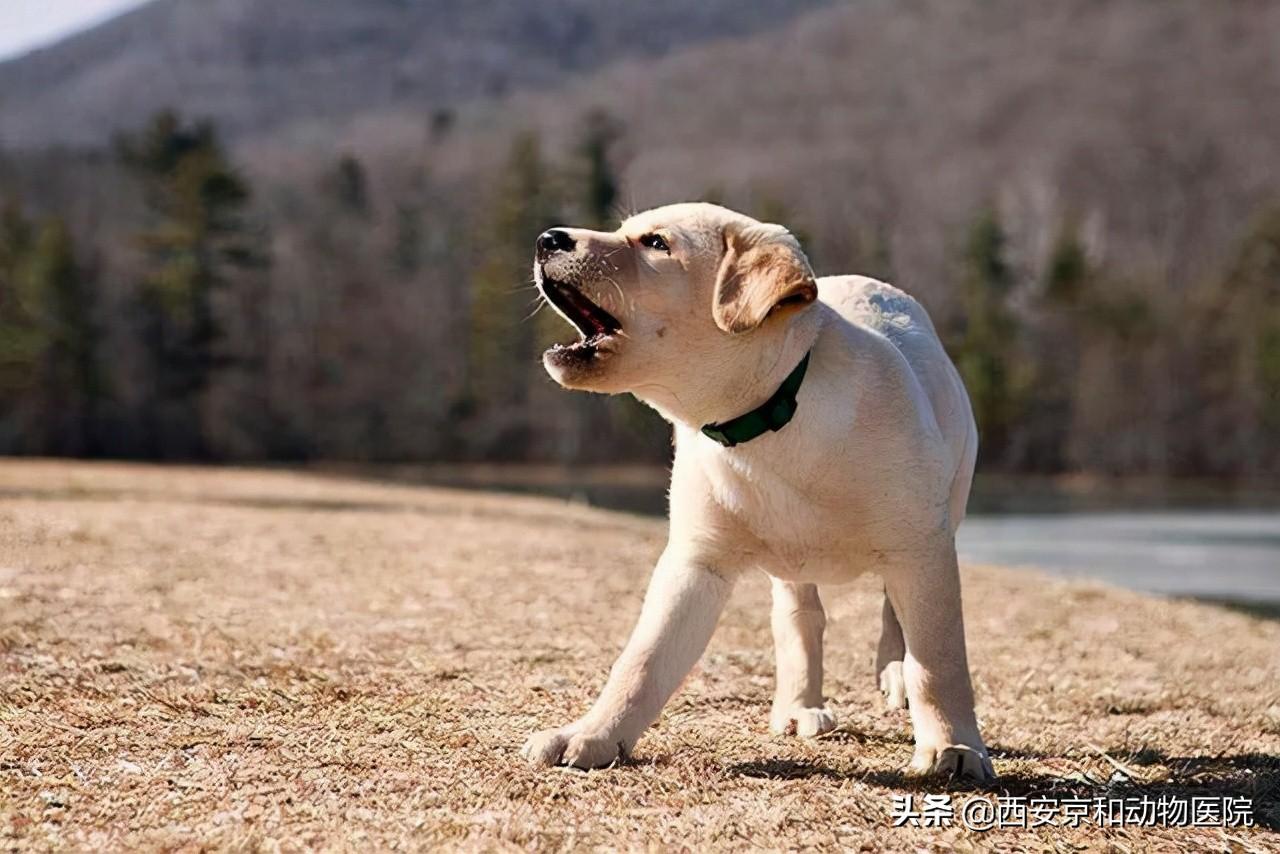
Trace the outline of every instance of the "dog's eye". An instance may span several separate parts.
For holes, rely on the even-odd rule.
[[[669,246],[663,237],[656,233],[646,233],[639,238],[639,243],[643,246],[670,254],[670,250]]]

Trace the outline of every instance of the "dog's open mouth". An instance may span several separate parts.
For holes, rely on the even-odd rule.
[[[555,344],[551,351],[559,354],[586,357],[597,355],[611,337],[621,330],[621,324],[609,313],[589,299],[577,288],[567,283],[556,280],[543,274],[538,283],[541,292],[554,308],[576,328],[580,336],[578,341],[566,344]]]

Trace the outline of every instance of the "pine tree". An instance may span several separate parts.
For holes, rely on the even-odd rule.
[[[46,347],[38,321],[38,300],[30,270],[32,252],[35,241],[35,229],[15,203],[8,203],[0,211],[0,436],[5,439],[4,444],[21,451],[35,451],[31,439],[32,425],[29,412],[25,411],[41,356]]]
[[[424,243],[423,210],[417,202],[401,202],[396,205],[394,233],[391,251],[391,264],[394,272],[403,277],[409,277],[419,272],[423,265]]]
[[[1060,229],[1050,252],[1044,275],[1043,293],[1051,304],[1069,309],[1078,307],[1084,297],[1091,271],[1087,254],[1076,224],[1073,220],[1067,220]]]
[[[615,216],[620,187],[612,161],[614,147],[621,138],[622,128],[619,122],[604,110],[595,110],[588,113],[583,122],[577,149],[582,174],[579,206],[583,215],[582,226],[603,230]]]
[[[350,154],[341,156],[326,181],[328,190],[335,200],[343,213],[356,217],[368,217],[371,211],[371,206],[367,175],[364,166],[358,158]]]
[[[1060,472],[1068,467],[1068,448],[1075,407],[1075,394],[1079,390],[1080,358],[1084,338],[1090,282],[1094,275],[1075,220],[1068,219],[1060,227],[1042,273],[1037,303],[1039,311],[1029,346],[1033,359],[1035,402],[1024,411],[1023,423],[1028,442],[1022,466],[1038,472]]]
[[[557,223],[559,206],[556,188],[536,134],[524,133],[515,138],[498,180],[481,262],[471,283],[470,334],[467,384],[469,400],[464,410],[483,410],[492,415],[495,436],[478,439],[483,451],[519,455],[526,451],[531,434],[526,405],[534,372],[541,370],[538,360],[538,338],[535,325],[526,321],[537,300],[530,284],[533,242],[538,234]]]
[[[582,120],[574,153],[576,158],[569,170],[572,180],[569,193],[580,218],[575,222],[587,228],[609,230],[617,226],[621,182],[616,165],[616,150],[623,137],[622,123],[606,111],[597,109],[587,113]],[[589,457],[591,451],[606,446],[618,447],[620,436],[632,441],[657,435],[665,439],[666,431],[658,428],[659,420],[653,411],[630,395],[609,396],[575,394],[559,406],[560,422],[556,427],[556,452],[561,462],[569,463]],[[559,319],[543,312],[548,317],[538,330],[542,342],[564,337],[564,328]]]
[[[965,247],[961,280],[962,327],[954,346],[956,363],[968,390],[981,436],[984,459],[995,466],[1007,461],[1017,409],[1021,378],[1016,362],[1019,329],[1017,319],[1007,304],[1016,280],[1006,258],[1006,236],[996,211],[989,209],[979,215],[971,227]]]
[[[139,235],[147,265],[140,292],[154,389],[148,407],[156,452],[164,454],[205,455],[212,449],[203,410],[207,394],[217,374],[232,362],[224,342],[224,327],[219,312],[219,298],[243,272],[261,266],[263,261],[244,218],[250,195],[249,186],[231,165],[210,123],[185,124],[174,112],[162,112],[139,135],[120,139],[118,147],[122,161],[141,181],[150,215],[151,227]]]
[[[77,260],[75,247],[65,223],[55,218],[37,228],[13,205],[0,212],[0,419],[7,423],[6,431],[19,433],[8,444],[22,451],[45,454],[76,455],[94,451],[92,424],[103,390],[96,358],[97,333],[93,323],[94,295],[85,272]]]
[[[1223,427],[1234,444],[1238,459],[1224,462],[1227,469],[1280,472],[1280,445],[1274,439],[1280,432],[1280,204],[1261,211],[1252,221],[1236,248],[1235,256],[1220,284],[1211,291],[1209,310],[1202,314],[1212,320],[1202,334],[1219,356],[1214,364],[1207,366],[1223,399],[1212,404],[1232,413],[1232,423]]]
[[[86,271],[77,260],[75,247],[66,223],[54,218],[43,227],[34,249],[31,272],[40,296],[45,351],[42,358],[40,381],[47,453],[78,455],[96,450],[93,434],[94,421],[103,395],[103,381],[97,360],[98,335],[93,316],[95,300]]]

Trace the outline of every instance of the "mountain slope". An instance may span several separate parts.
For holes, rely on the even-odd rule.
[[[778,24],[823,4],[827,0],[702,0],[694,5],[675,0],[635,3],[624,0],[549,0],[535,4],[518,0],[361,0],[159,0],[44,50],[0,64],[0,146],[34,147],[50,143],[99,144],[117,130],[138,124],[149,112],[168,106],[215,119],[228,133],[260,132],[278,124],[306,118],[338,122],[354,112],[401,105],[422,109],[475,97],[549,85],[570,72],[581,72],[621,58],[661,55],[675,48],[716,38],[729,38]]]
[[[953,239],[981,205],[1000,201],[1014,228],[1029,232],[1016,248],[1030,252],[1045,249],[1063,215],[1083,218],[1097,252],[1176,284],[1194,278],[1261,205],[1280,197],[1280,75],[1280,8],[1279,4],[1068,0],[1050,5],[1007,0],[963,4],[948,0],[867,1],[814,12],[785,27],[727,43],[695,46],[651,64],[624,63],[553,93],[475,109],[460,121],[453,151],[432,154],[436,168],[492,162],[515,129],[540,128],[551,150],[562,148],[579,115],[593,106],[605,107],[626,123],[626,185],[635,208],[714,191],[741,205],[762,194],[785,201],[835,263],[854,263],[850,221],[887,231],[896,268],[930,287],[954,248]],[[370,118],[357,141],[388,137]]]

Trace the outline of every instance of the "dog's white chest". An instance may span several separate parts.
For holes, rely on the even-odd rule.
[[[789,580],[842,584],[873,568],[878,547],[873,538],[874,527],[860,523],[856,496],[843,489],[832,489],[830,479],[800,476],[795,480],[779,477],[774,470],[752,467],[742,460],[731,462],[717,460],[705,467],[713,499],[733,517],[759,547],[762,567],[772,575]]]

